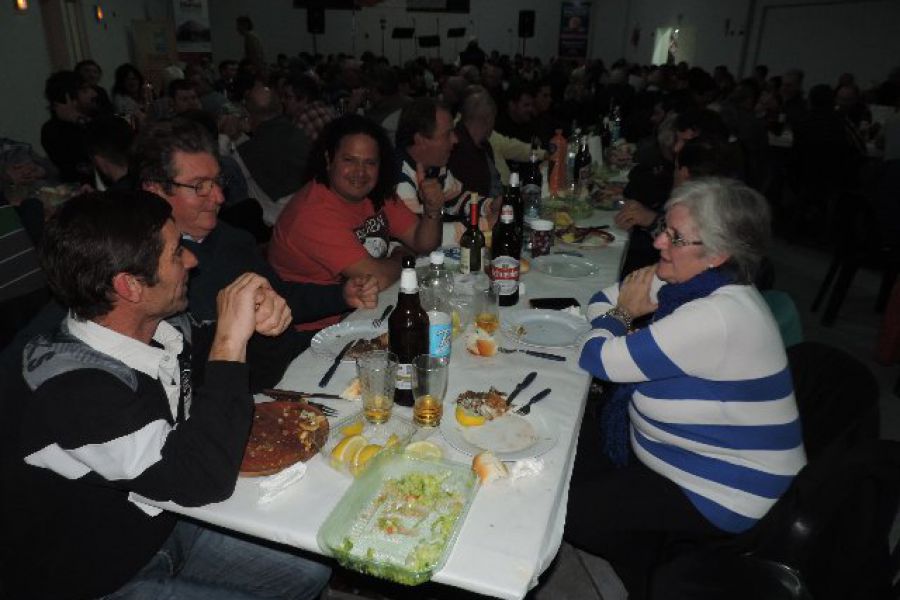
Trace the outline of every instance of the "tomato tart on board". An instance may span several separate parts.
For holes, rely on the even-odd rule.
[[[328,440],[329,424],[321,410],[304,402],[290,401],[275,401],[256,404],[252,427],[240,469],[240,476],[250,477],[270,475],[278,472],[300,461],[307,461],[318,453]]]

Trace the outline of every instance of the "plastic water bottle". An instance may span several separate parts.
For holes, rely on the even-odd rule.
[[[429,354],[444,357],[450,354],[452,334],[452,321],[449,300],[453,291],[453,279],[444,267],[444,254],[439,249],[430,254],[430,263],[428,271],[423,277],[420,292],[421,303],[429,318]]]

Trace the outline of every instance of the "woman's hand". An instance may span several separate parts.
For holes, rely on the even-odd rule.
[[[656,270],[656,264],[634,271],[627,276],[620,286],[617,306],[628,313],[633,318],[638,318],[654,312],[658,305],[652,301],[650,295],[650,290]]]

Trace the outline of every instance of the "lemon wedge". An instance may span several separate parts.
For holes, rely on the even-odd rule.
[[[465,410],[461,406],[457,405],[455,412],[455,418],[459,424],[465,427],[481,426],[485,423],[486,419],[484,416],[470,413]]]
[[[342,466],[349,465],[356,455],[362,449],[368,444],[368,440],[364,437],[358,434],[343,438],[335,447],[331,453],[331,464],[336,468],[341,468]]]
[[[392,433],[386,441],[385,444],[385,448],[389,448],[397,444],[400,440],[400,438],[394,433]]]
[[[433,443],[425,440],[409,443],[405,449],[405,453],[410,456],[417,458],[430,459],[439,459],[443,457],[443,452],[441,448]]]
[[[352,461],[351,471],[354,475],[358,475],[364,470],[367,463],[382,450],[382,446],[378,444],[368,444],[357,452]]]
[[[341,434],[346,437],[357,435],[361,434],[365,424],[361,421],[358,421],[346,426],[341,429]]]

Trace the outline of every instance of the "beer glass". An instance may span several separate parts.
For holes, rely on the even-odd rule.
[[[496,290],[492,284],[488,284],[486,288],[475,290],[472,314],[474,315],[476,326],[489,334],[493,335],[500,325],[499,311],[499,296]]]
[[[382,423],[390,419],[393,404],[395,383],[397,371],[397,356],[389,351],[371,351],[357,358],[357,370],[360,384],[364,416],[370,423]]]
[[[447,390],[449,363],[449,357],[441,357],[430,355],[418,355],[413,362],[413,391],[415,400],[414,407],[414,419],[417,424],[431,427],[439,425],[442,416],[443,402]]]

